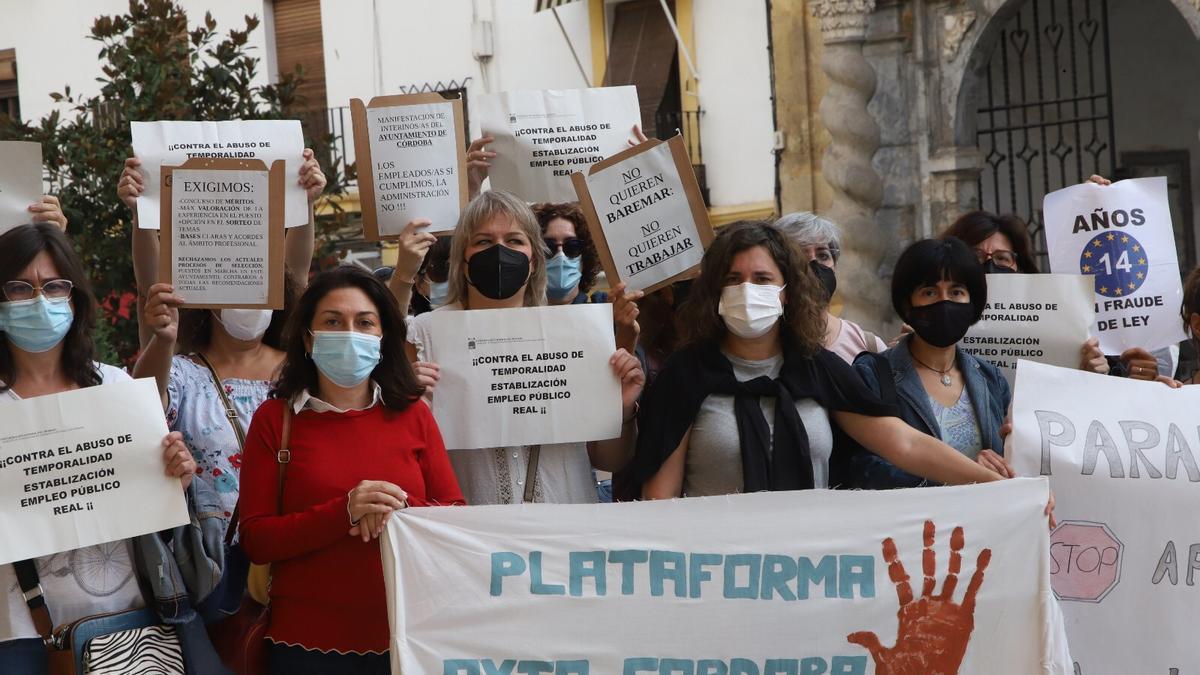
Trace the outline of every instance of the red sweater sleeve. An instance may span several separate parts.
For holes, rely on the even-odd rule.
[[[418,409],[419,420],[425,443],[420,459],[420,464],[424,480],[427,503],[421,505],[466,505],[449,458],[440,431],[429,407],[421,401],[411,404]]]
[[[264,403],[255,414],[247,434],[241,476],[239,502],[241,543],[250,560],[257,564],[265,564],[299,556],[327,547],[346,537],[350,528],[347,506],[348,497],[344,495],[299,512],[278,515],[278,465],[276,457],[282,438],[283,400],[273,399]],[[297,421],[293,418],[293,438]]]

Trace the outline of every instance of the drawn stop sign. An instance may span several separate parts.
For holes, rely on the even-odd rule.
[[[1050,536],[1051,573],[1052,588],[1059,599],[1089,602],[1099,602],[1119,583],[1123,545],[1105,524],[1085,521],[1064,521]]]

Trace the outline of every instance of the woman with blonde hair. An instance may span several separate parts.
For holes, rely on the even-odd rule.
[[[635,356],[619,348],[610,360],[614,374],[622,381],[623,428],[620,438],[591,442],[524,446],[450,451],[451,461],[468,504],[522,503],[532,480],[532,501],[552,503],[589,503],[598,501],[592,468],[610,471],[618,470],[631,458],[636,437],[635,406],[644,384],[644,374]],[[526,202],[507,192],[488,190],[471,201],[461,215],[451,242],[448,303],[434,312],[546,306],[546,251],[538,222]],[[433,311],[413,318],[406,349],[430,395],[436,385],[438,352],[431,333]]]

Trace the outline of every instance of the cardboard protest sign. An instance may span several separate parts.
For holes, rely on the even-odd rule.
[[[194,158],[179,167],[160,167],[162,184],[159,279],[175,286],[175,291],[186,299],[185,307],[220,308],[282,309],[284,305],[284,161],[276,160],[269,171],[262,160],[210,159]]]
[[[1165,177],[1122,180],[1109,186],[1084,183],[1047,194],[1044,201],[1045,227],[1051,272],[1090,275],[1095,279],[1096,324],[1101,348],[1106,354],[1119,354],[1131,346],[1154,350],[1174,345],[1185,338],[1179,316],[1182,290]]]
[[[591,166],[586,173],[574,173],[572,180],[610,284],[625,282],[629,290],[653,291],[675,281],[696,275],[704,253],[714,237],[705,205],[681,136],[677,135],[666,142],[652,139]]]
[[[1012,386],[1018,360],[1022,359],[1066,367],[1077,367],[1080,361],[1082,344],[1089,339],[1095,320],[1093,281],[1090,277],[1068,274],[988,274],[987,279],[988,302],[981,320],[973,326],[959,344],[963,350],[998,367]]]
[[[1059,526],[1050,536],[1050,572],[1054,592],[1062,601],[1071,651],[1082,675],[1141,673],[1187,673],[1200,671],[1200,654],[1193,636],[1200,599],[1200,513],[1200,444],[1194,411],[1200,406],[1200,387],[1189,386],[1176,390],[1161,385],[1024,362],[1018,368],[1009,456],[1020,476],[1048,475],[1056,497]]]
[[[479,105],[482,133],[496,138],[489,148],[498,154],[491,162],[489,173],[492,188],[509,191],[528,201],[567,202],[577,199],[569,176],[628,147],[634,125],[640,124],[641,115],[635,86],[621,86],[571,90],[525,90],[482,95]]]
[[[5,141],[0,143],[0,234],[20,225],[31,223],[31,215],[28,206],[41,201],[43,192],[42,175],[42,151],[39,143],[31,142]]]
[[[446,99],[435,93],[374,97],[365,106],[359,98],[351,100],[363,225],[366,239],[371,240],[398,236],[408,222],[418,218],[430,218],[433,233],[450,233],[455,228],[460,211],[468,202],[468,189],[465,144],[460,131],[463,127],[463,112],[461,99]]]
[[[621,387],[608,362],[616,350],[611,304],[589,304],[489,310],[443,311],[432,313],[431,342],[436,345],[441,375],[433,397],[432,409],[447,448],[465,449],[602,440],[621,435]]]
[[[382,547],[392,638],[392,673],[475,675],[487,673],[651,674],[666,673],[766,675],[908,673],[913,675],[1071,673],[1060,624],[1049,588],[1044,480],[1015,479],[977,486],[853,492],[813,490],[596,505],[477,506],[406,509],[390,519]]]
[[[0,404],[0,542],[0,565],[172,528],[190,522],[180,480],[164,475],[162,439],[169,433],[154,379],[144,378]]]
[[[307,225],[310,221],[310,209],[305,190],[298,180],[305,142],[299,120],[239,120],[214,122],[176,121],[130,122],[134,155],[141,160],[145,190],[137,200],[138,226],[145,229],[159,229],[160,209],[160,169],[161,165],[180,166],[191,158],[217,158],[258,159],[270,164],[277,160],[285,161],[284,203],[285,207],[284,223],[286,227]]]

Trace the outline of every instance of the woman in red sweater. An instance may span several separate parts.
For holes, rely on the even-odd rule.
[[[286,357],[274,397],[263,404],[253,418],[246,444],[240,503],[241,542],[253,563],[271,563],[271,672],[292,675],[311,673],[388,673],[389,630],[378,538],[391,511],[410,506],[464,504],[462,496],[431,411],[419,399],[422,390],[404,354],[405,323],[386,287],[368,273],[346,266],[317,275],[299,302],[288,327]],[[281,453],[285,425],[290,426],[289,442]]]

